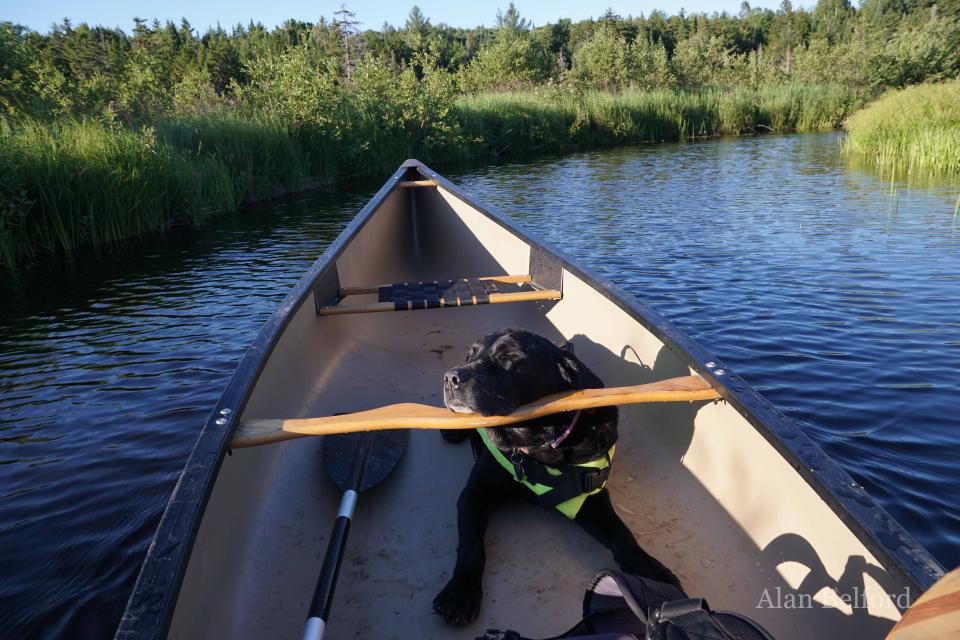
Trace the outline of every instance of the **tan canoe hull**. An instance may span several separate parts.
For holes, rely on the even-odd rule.
[[[404,402],[442,405],[441,374],[461,361],[473,340],[500,327],[522,327],[574,345],[577,353],[609,386],[635,385],[687,375],[703,376],[726,400],[635,405],[621,408],[621,433],[609,486],[615,506],[645,549],[673,569],[691,594],[705,597],[714,608],[734,610],[755,618],[778,638],[883,638],[900,616],[900,609],[943,570],[810,442],[732,372],[650,310],[533,241],[418,162],[408,162],[285,303],[239,372],[244,392],[226,393],[226,432],[240,421],[321,416]],[[533,637],[559,634],[578,620],[583,589],[597,570],[614,565],[608,553],[575,525],[553,513],[526,505],[511,505],[495,513],[488,534],[483,608],[478,622],[463,628],[448,628],[431,610],[431,601],[451,573],[456,545],[456,501],[473,463],[469,447],[444,444],[437,432],[415,431],[395,475],[361,500],[329,625],[330,637],[425,638],[473,638],[489,627],[513,628]],[[168,517],[198,524],[195,539],[171,543],[169,557],[186,561],[182,584],[165,607],[170,637],[297,637],[309,602],[339,496],[320,469],[322,438],[306,438],[233,452],[206,482],[210,501],[188,496],[191,473],[185,471],[184,505],[170,504]],[[537,285],[562,291],[562,299],[446,309],[317,317],[316,309],[334,302],[340,290],[408,280],[489,276],[493,274],[530,274]],[[140,580],[131,607],[167,582],[150,557]],[[125,617],[127,637],[138,637],[136,623]],[[230,433],[208,441],[225,447]],[[410,183],[422,180],[437,183],[421,189]],[[883,546],[894,533],[900,546]],[[885,517],[883,526],[862,521]]]

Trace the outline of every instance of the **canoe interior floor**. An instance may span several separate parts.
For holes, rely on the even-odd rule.
[[[329,638],[474,638],[488,628],[510,628],[534,637],[560,634],[580,619],[582,593],[597,570],[614,566],[609,552],[563,516],[526,504],[507,505],[493,514],[486,538],[487,563],[482,611],[477,622],[462,628],[447,627],[432,611],[431,601],[450,576],[456,550],[456,502],[473,462],[469,444],[449,445],[435,432],[413,430],[407,451],[391,478],[360,497],[328,627]],[[292,638],[299,634],[340,497],[321,469],[320,438],[304,439],[238,451],[225,459],[188,567],[170,637]],[[762,554],[709,493],[684,468],[680,458],[692,432],[696,406],[625,407],[621,412],[621,436],[609,485],[615,505],[644,548],[674,570],[692,595],[702,595],[716,608],[738,610],[767,623],[778,638],[872,635],[854,616],[756,609],[762,588],[788,587],[775,568],[776,559]],[[441,373],[462,362],[469,344],[489,331],[506,326],[525,327],[559,341],[561,337],[543,316],[543,303],[524,303],[451,312],[444,310],[323,319],[343,340],[329,374],[319,376],[308,404],[295,408],[300,416],[407,401],[442,405]],[[685,374],[683,366],[665,349],[653,370],[659,378]],[[596,368],[608,385],[629,383],[625,370]],[[595,366],[591,353],[577,350],[588,365]]]

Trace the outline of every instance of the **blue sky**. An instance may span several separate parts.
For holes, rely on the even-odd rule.
[[[45,33],[51,24],[67,16],[72,21],[117,26],[130,31],[133,16],[159,20],[187,18],[200,31],[219,23],[226,28],[238,22],[246,23],[253,19],[271,28],[289,17],[315,22],[321,15],[330,18],[340,5],[340,0],[331,1],[279,0],[270,1],[240,0],[157,0],[145,3],[133,3],[121,0],[82,1],[52,0],[1,0],[0,19],[22,24]],[[379,28],[385,21],[398,26],[403,23],[410,8],[417,3],[432,22],[467,27],[493,24],[498,8],[507,8],[509,0],[486,0],[482,2],[459,2],[455,0],[429,0],[402,2],[379,0],[352,0],[346,3],[362,23],[362,28]],[[600,16],[608,5],[621,15],[649,14],[654,9],[676,14],[682,7],[688,12],[738,12],[741,0],[650,0],[632,1],[602,0],[597,4],[568,0],[519,0],[516,4],[521,14],[539,26],[565,16],[576,20]],[[755,0],[751,6],[776,8],[780,0]],[[794,2],[795,7],[808,3]]]

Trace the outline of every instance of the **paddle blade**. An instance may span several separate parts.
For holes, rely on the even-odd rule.
[[[365,432],[359,432],[325,436],[323,441],[322,452],[323,468],[342,493],[350,487],[356,464],[363,464],[362,479],[356,491],[363,492],[384,480],[396,467],[406,448],[409,438],[409,430],[399,429]],[[357,453],[367,438],[371,438],[369,451],[364,460],[358,460]]]

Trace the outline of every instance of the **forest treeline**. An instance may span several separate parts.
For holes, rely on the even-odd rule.
[[[272,30],[255,23],[199,32],[189,24],[135,19],[131,31],[64,21],[43,34],[8,22],[0,24],[0,262],[11,268],[41,252],[70,250],[85,244],[104,246],[174,223],[195,223],[248,201],[299,188],[318,179],[326,181],[387,173],[408,156],[436,163],[521,153],[763,130],[817,130],[837,127],[852,110],[886,89],[960,75],[960,0],[866,0],[856,9],[846,0],[819,0],[813,9],[795,8],[786,0],[775,11],[742,5],[739,14],[619,16],[610,10],[597,19],[532,26],[511,2],[490,27],[466,29],[434,24],[415,6],[403,26],[364,30],[347,7],[316,23],[290,20]]]
[[[64,21],[43,34],[7,22],[0,24],[0,104],[7,115],[86,115],[133,123],[165,114],[202,111],[226,104],[281,105],[285,111],[293,110],[289,103],[305,99],[308,107],[319,108],[318,96],[354,83],[369,84],[413,70],[416,82],[433,73],[445,73],[444,89],[462,92],[501,91],[553,84],[596,89],[694,87],[706,84],[755,86],[774,83],[838,84],[863,92],[958,76],[960,72],[960,0],[865,0],[857,9],[847,0],[819,0],[813,10],[796,8],[784,0],[778,10],[752,8],[744,1],[738,14],[688,14],[622,17],[609,10],[598,19],[532,26],[512,4],[497,16],[493,27],[459,28],[433,23],[415,6],[403,27],[360,30],[356,16],[344,7],[331,18],[312,23],[292,19],[271,30],[257,23],[197,32],[185,19],[178,23],[135,19],[131,31]],[[318,82],[316,89],[304,89],[307,79]],[[295,121],[305,114],[288,113]]]

